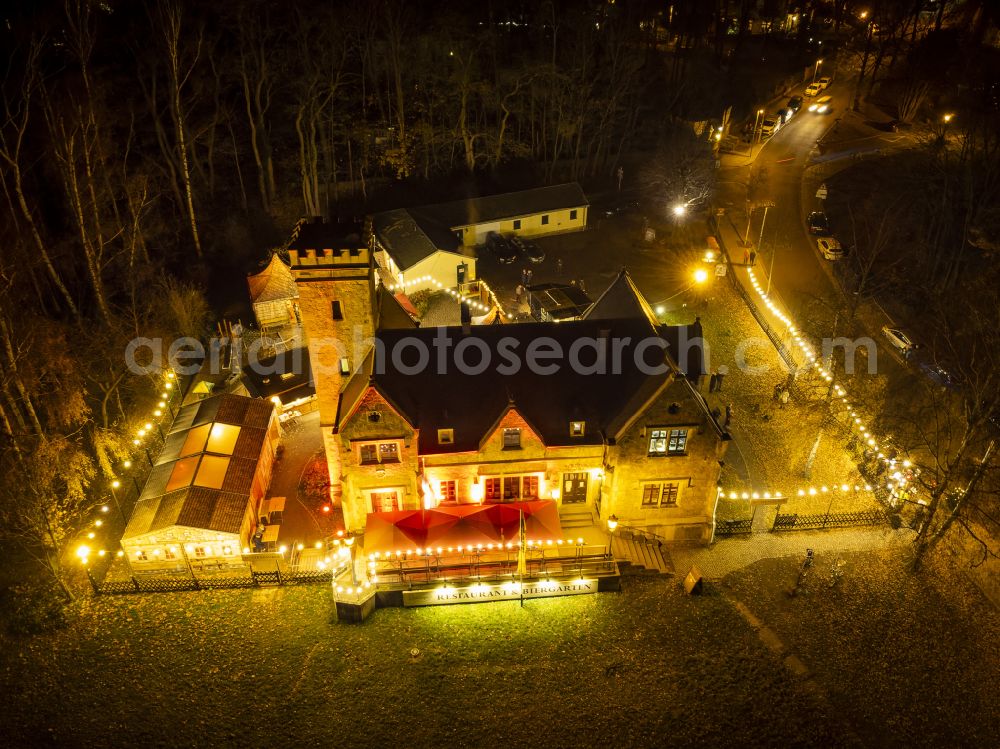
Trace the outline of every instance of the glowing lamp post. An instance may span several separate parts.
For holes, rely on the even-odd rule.
[[[608,556],[611,557],[613,556],[612,548],[613,536],[618,524],[617,516],[613,514],[608,517],[607,524],[609,532],[609,539]]]
[[[819,70],[823,62],[823,59],[817,59],[814,68],[814,73],[812,81],[815,82]]]
[[[699,268],[695,270],[693,277],[696,284],[702,284],[707,281],[708,277],[708,271],[702,268]]]
[[[672,206],[672,211],[675,217],[679,219],[683,217],[686,213],[687,207],[685,204],[679,203]]]

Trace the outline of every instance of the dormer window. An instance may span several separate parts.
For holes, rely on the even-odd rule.
[[[520,428],[505,428],[503,431],[503,449],[521,449],[521,432]]]
[[[448,429],[437,429],[437,440],[439,445],[450,445],[454,443],[454,429],[446,428]]]
[[[584,436],[585,432],[585,421],[570,421],[570,437],[580,437]]]

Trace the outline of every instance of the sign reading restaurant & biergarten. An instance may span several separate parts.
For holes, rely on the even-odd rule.
[[[492,584],[480,583],[469,586],[453,587],[447,586],[421,590],[409,590],[403,592],[403,602],[406,607],[486,602],[596,593],[598,589],[598,580],[579,579],[568,581],[540,581],[523,583],[511,582]]]

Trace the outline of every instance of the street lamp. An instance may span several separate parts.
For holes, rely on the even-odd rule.
[[[948,113],[943,116],[943,121],[946,125],[950,123],[950,121],[954,118],[954,114],[952,113]]]
[[[608,517],[607,524],[609,532],[609,540],[608,555],[610,558],[613,554],[612,549],[612,544],[614,532],[618,525],[618,518],[613,514]]]
[[[814,72],[813,76],[812,81],[815,82],[819,69],[823,62],[823,59],[817,59],[814,68]]]
[[[694,275],[694,280],[696,284],[700,284],[705,282],[708,278],[708,273],[704,268],[700,268],[695,270]]]
[[[679,203],[672,207],[672,211],[676,217],[680,218],[686,213],[687,205]]]

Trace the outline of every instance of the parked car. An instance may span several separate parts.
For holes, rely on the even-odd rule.
[[[842,259],[845,255],[844,249],[838,240],[832,237],[821,237],[817,239],[817,246],[823,258],[827,260],[837,260]]]
[[[781,123],[780,117],[777,115],[769,115],[764,120],[761,127],[761,138],[769,138],[780,129]]]
[[[796,112],[800,109],[803,102],[802,96],[793,96],[787,101],[786,107]]]
[[[821,91],[826,89],[832,84],[832,78],[825,76],[820,78],[816,81],[821,87]]]
[[[516,261],[518,256],[518,250],[514,245],[501,235],[496,232],[491,232],[487,234],[486,243],[486,247],[497,259],[501,264],[510,264]]]
[[[830,96],[823,96],[816,100],[813,104],[809,106],[808,111],[820,114],[826,113],[831,109],[832,97]]]
[[[818,95],[822,90],[822,89],[818,82],[810,83],[806,88],[804,92],[804,97],[814,97]]]
[[[511,244],[516,248],[519,253],[533,263],[541,263],[545,258],[545,253],[534,243],[520,236],[515,236],[510,238]]]
[[[955,376],[939,365],[934,363],[924,362],[918,366],[926,375],[930,379],[939,385],[946,388],[954,390],[959,388],[960,382]]]
[[[786,107],[778,110],[777,115],[780,119],[783,124],[787,123],[793,116],[795,112],[790,108]]]
[[[892,346],[898,350],[904,357],[908,357],[918,346],[906,333],[897,328],[893,328],[888,326],[883,326],[882,332]]]
[[[808,219],[808,226],[810,234],[822,236],[829,236],[831,232],[829,220],[824,212],[818,211],[814,211],[809,214]]]
[[[636,199],[622,199],[611,204],[604,209],[604,216],[609,218],[630,213],[639,209],[639,201]]]

